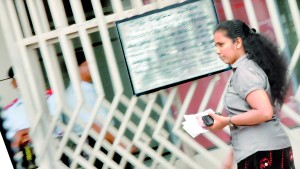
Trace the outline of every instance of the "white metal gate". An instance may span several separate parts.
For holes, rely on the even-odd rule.
[[[40,168],[68,168],[59,160],[63,153],[71,160],[70,168],[95,168],[93,164],[96,158],[104,162],[104,168],[124,168],[127,162],[138,168],[194,168],[201,169],[220,168],[223,159],[227,154],[230,146],[226,140],[228,128],[224,129],[225,139],[217,133],[205,133],[203,138],[210,141],[214,145],[209,147],[196,141],[181,129],[183,118],[196,94],[200,80],[192,82],[185,86],[184,95],[179,95],[180,87],[175,87],[139,97],[131,96],[130,88],[126,74],[126,69],[120,55],[120,49],[114,29],[115,21],[180,2],[175,0],[152,0],[147,1],[137,0],[116,0],[106,1],[94,0],[88,1],[72,0],[68,1],[56,0],[2,0],[0,4],[0,11],[1,25],[5,33],[5,39],[17,76],[18,81],[29,113],[31,128],[31,133]],[[83,94],[79,86],[80,81],[74,55],[74,50],[82,47],[87,58],[98,98],[94,107],[105,106],[109,111],[99,134],[91,129],[93,118],[84,126],[84,133],[79,137],[72,132],[72,127],[79,122],[73,114],[68,124],[61,123],[58,119],[62,112],[73,113],[66,108],[63,94],[65,89],[66,76],[75,87],[77,100],[79,100],[77,110],[83,103]],[[201,111],[207,108],[208,102],[213,100],[219,103],[214,109],[219,112],[223,111],[222,97],[215,99],[213,93],[219,86],[220,81],[227,81],[231,72],[227,72],[210,77],[198,110]],[[285,40],[285,36],[281,28],[278,10],[274,0],[266,0],[267,5],[277,41],[282,51],[288,45]],[[51,117],[48,112],[47,102],[44,96],[44,92],[48,87],[52,88],[57,104],[57,113],[56,117]],[[252,0],[244,0],[246,10],[251,26],[259,30]],[[288,0],[296,31],[300,30],[299,8],[295,0]],[[300,31],[297,31],[298,42],[290,62],[290,77],[294,77],[292,73],[297,65],[300,54]],[[283,115],[292,119],[300,125],[300,116],[290,104],[283,104]],[[293,143],[299,143],[299,129],[286,127]],[[229,0],[222,0],[226,18],[232,19],[233,15]],[[64,128],[64,136],[60,139],[55,139],[52,134],[56,127]],[[106,131],[112,132],[115,137],[113,145],[104,139]],[[294,102],[297,106],[300,101],[300,87],[295,86]],[[121,154],[122,161],[118,164],[112,160],[114,153]],[[87,136],[94,138],[96,142],[93,148],[86,143]],[[295,156],[299,158],[299,145],[295,144]],[[110,151],[106,154],[100,151],[100,147]],[[68,142],[74,142],[76,147],[69,147]],[[83,157],[83,151],[87,154],[89,158]],[[136,147],[137,151],[131,152],[132,147]],[[109,123],[112,119],[116,123]]]

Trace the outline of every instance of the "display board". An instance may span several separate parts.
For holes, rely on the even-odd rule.
[[[134,95],[140,95],[152,92],[169,87],[231,69],[230,65],[225,64],[221,61],[216,53],[213,36],[213,31],[218,22],[218,20],[214,5],[213,0],[190,0],[160,9],[151,11],[146,13],[121,20],[116,22],[116,26],[121,44]]]

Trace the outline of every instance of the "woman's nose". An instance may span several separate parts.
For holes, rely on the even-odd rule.
[[[216,52],[219,56],[220,53],[220,50],[217,46],[216,51]]]

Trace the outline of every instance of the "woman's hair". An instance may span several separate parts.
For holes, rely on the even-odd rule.
[[[230,20],[219,23],[214,32],[220,31],[224,31],[226,36],[230,38],[234,41],[239,37],[242,39],[244,48],[246,53],[248,53],[248,58],[252,60],[260,66],[264,71],[268,77],[271,89],[272,100],[271,101],[275,106],[276,102],[279,106],[283,104],[287,88],[287,64],[285,59],[281,52],[279,52],[278,48],[269,40],[265,37],[260,34],[256,33],[256,29],[251,29],[243,22],[239,20]]]

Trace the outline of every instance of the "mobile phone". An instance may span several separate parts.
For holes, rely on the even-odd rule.
[[[212,126],[214,123],[214,119],[209,115],[205,115],[201,117],[203,118],[202,119],[205,125],[208,126]]]

